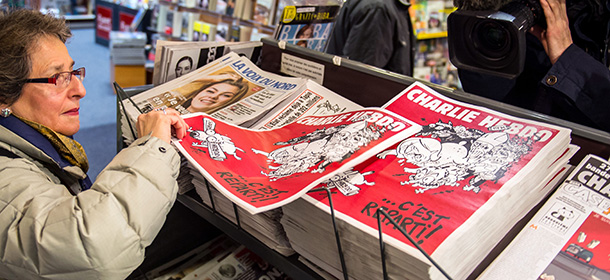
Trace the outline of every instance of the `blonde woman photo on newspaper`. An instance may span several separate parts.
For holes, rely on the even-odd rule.
[[[248,93],[254,92],[256,87],[251,87],[244,78],[233,72],[226,71],[215,75],[211,75],[204,78],[195,80],[189,83],[146,100],[144,106],[144,111],[149,111],[155,108],[164,107],[174,108],[182,114],[201,112],[210,114],[238,101],[249,95]]]

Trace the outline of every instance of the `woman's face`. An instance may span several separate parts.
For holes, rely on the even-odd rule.
[[[299,38],[312,38],[313,36],[313,30],[312,28],[308,28],[306,29],[305,29]]]
[[[192,99],[191,104],[187,109],[191,112],[207,112],[209,111],[225,105],[233,99],[240,89],[236,86],[225,83],[218,83],[220,84],[215,84],[206,88],[201,91]]]
[[[80,106],[78,101],[85,96],[86,92],[82,82],[77,78],[73,76],[70,83],[64,88],[58,88],[54,84],[44,83],[26,83],[22,89],[22,93],[18,100],[10,107],[14,114],[18,116],[43,125],[59,133],[69,136],[73,135],[80,129],[79,112]],[[32,68],[29,78],[43,78],[50,77],[59,72],[69,71],[73,70],[74,62],[70,56],[65,45],[58,38],[50,36],[43,36],[32,49],[30,55],[32,63]]]
[[[176,75],[176,77],[179,77],[185,74],[190,72],[192,67],[190,62],[188,60],[185,60],[181,61],[177,64],[175,69]]]

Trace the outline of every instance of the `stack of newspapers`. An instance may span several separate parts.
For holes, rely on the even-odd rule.
[[[153,85],[159,85],[188,73],[196,69],[200,68],[230,52],[234,52],[240,55],[244,56],[253,61],[257,61],[260,55],[262,46],[262,42],[258,41],[238,42],[217,42],[213,41],[207,42],[183,42],[158,40],[156,44],[153,80]]]
[[[137,137],[129,126],[135,124],[138,115],[155,109],[172,108],[183,114],[202,112],[222,121],[253,129],[271,129],[283,126],[301,117],[310,115],[319,116],[329,115],[362,108],[361,106],[308,79],[281,76],[262,70],[246,57],[232,51],[227,54],[206,64],[182,76],[130,97],[122,99],[122,108],[121,125],[124,137],[128,143]],[[210,91],[217,92],[218,85],[224,85],[231,90],[224,92],[225,99],[219,98]]]
[[[195,189],[202,199],[205,204],[214,209],[219,213],[232,222],[240,225],[242,229],[249,233],[270,248],[285,256],[289,256],[295,253],[287,238],[280,220],[283,214],[281,208],[274,209],[255,214],[250,214],[242,208],[236,206],[226,197],[205,180],[201,173],[193,169],[193,173]]]
[[[335,234],[331,216],[330,200],[326,192],[310,192],[294,202],[284,206],[282,222],[293,249],[311,263],[339,279],[346,273],[350,279],[384,279],[384,266],[389,279],[467,279],[517,222],[553,190],[567,170],[567,161],[578,149],[570,144],[570,130],[564,128],[507,115],[447,98],[422,84],[415,82],[383,107],[418,122],[423,127],[420,132],[345,173],[322,184],[330,189],[339,242],[332,238]],[[385,265],[381,256],[379,225],[385,245]],[[405,234],[413,238],[413,244]]]
[[[607,263],[610,255],[610,197],[609,193],[610,161],[594,155],[587,155],[526,225],[512,242],[484,272],[480,279],[583,279],[610,279],[610,268]]]

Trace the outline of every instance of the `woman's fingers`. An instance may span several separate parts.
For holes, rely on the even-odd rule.
[[[142,136],[150,134],[163,140],[169,143],[173,132],[179,138],[183,138],[186,134],[188,126],[184,120],[180,116],[179,112],[170,108],[159,110],[155,110],[145,114],[138,115],[137,125],[138,135]]]

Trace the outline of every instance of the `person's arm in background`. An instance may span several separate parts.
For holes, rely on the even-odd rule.
[[[566,111],[572,106],[576,107],[583,115],[604,131],[610,131],[610,111],[607,107],[610,102],[610,70],[604,65],[573,44],[567,13],[565,0],[539,0],[544,11],[547,23],[547,29],[533,28],[532,32],[541,42],[550,60],[553,65],[541,82],[551,92],[559,92],[567,101],[555,100],[556,106],[564,106]]]

